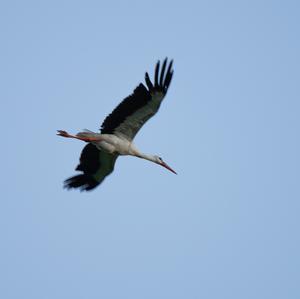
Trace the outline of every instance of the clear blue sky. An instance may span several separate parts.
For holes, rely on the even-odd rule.
[[[300,1],[3,1],[0,5],[1,44],[0,51],[1,144],[0,257],[0,297],[7,299],[24,298],[37,299],[126,298],[130,299],[177,298],[233,299],[300,298],[299,172],[300,48]],[[158,154],[178,172],[178,177],[151,163],[130,157],[120,157],[114,172],[96,191],[85,193],[61,189],[63,180],[74,174],[83,142],[56,137],[56,129],[76,132],[84,128],[97,130],[105,116],[142,80],[146,69],[152,74],[156,61],[167,56],[174,59],[175,75],[168,94],[158,114],[146,124],[135,140],[139,149],[147,153]]]

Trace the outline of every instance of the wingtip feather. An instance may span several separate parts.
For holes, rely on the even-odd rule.
[[[159,85],[158,77],[159,77],[160,62],[159,59],[155,67],[155,87],[158,87]]]
[[[149,75],[147,71],[145,74],[145,81],[147,86],[150,92],[153,88],[153,85],[149,77]]]
[[[164,78],[165,71],[167,63],[167,58],[165,58],[163,62],[163,63],[160,76],[160,83],[159,81],[160,86],[163,86]]]

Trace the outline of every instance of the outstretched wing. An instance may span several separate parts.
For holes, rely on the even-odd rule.
[[[80,188],[81,191],[88,191],[93,189],[97,186],[112,172],[114,168],[115,162],[118,156],[101,151],[93,144],[89,143],[84,148],[81,154],[80,161],[79,165],[75,169],[83,172],[83,174],[77,175],[65,180],[64,187],[69,189],[72,188]]]
[[[170,62],[166,72],[167,62],[167,57],[163,62],[161,70],[160,69],[160,61],[157,62],[155,69],[154,84],[151,81],[147,72],[145,75],[145,81],[148,88],[146,88],[141,82],[132,94],[123,100],[104,121],[101,127],[101,134],[114,134],[120,136],[129,140],[133,139],[139,130],[147,120],[153,116],[158,110],[162,101],[166,94],[173,75],[172,65],[173,61]]]

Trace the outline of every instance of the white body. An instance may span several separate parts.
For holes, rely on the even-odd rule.
[[[108,153],[112,154],[127,155],[138,156],[141,154],[140,153],[133,143],[133,142],[128,140],[125,138],[110,134],[103,134],[95,133],[91,131],[87,130],[84,131],[86,132],[81,132],[76,135],[76,136],[81,137],[87,137],[99,139],[99,141],[92,141],[91,143],[95,145],[99,150],[102,150]]]

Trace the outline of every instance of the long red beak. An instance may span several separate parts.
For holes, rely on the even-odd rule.
[[[164,167],[173,173],[177,175],[177,173],[168,165],[164,162],[163,161],[160,165]]]

